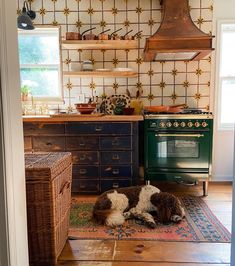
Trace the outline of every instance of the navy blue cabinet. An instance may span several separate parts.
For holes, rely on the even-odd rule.
[[[25,151],[35,152],[42,151],[71,151],[73,160],[73,171],[72,192],[77,193],[98,194],[109,189],[137,184],[138,180],[138,122],[65,122],[52,124],[48,123],[40,123],[24,122]]]

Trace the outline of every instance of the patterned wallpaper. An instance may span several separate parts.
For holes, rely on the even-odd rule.
[[[94,69],[99,68],[129,67],[138,72],[138,77],[134,78],[64,78],[63,83],[65,105],[59,105],[59,109],[74,110],[74,103],[78,102],[78,96],[84,93],[86,102],[91,97],[98,96],[100,101],[104,95],[108,95],[126,93],[126,88],[128,88],[133,98],[138,90],[142,92],[141,98],[145,105],[168,105],[184,103],[192,108],[205,108],[209,109],[210,97],[210,87],[211,55],[200,61],[185,62],[181,61],[169,62],[144,62],[141,56],[145,42],[145,38],[155,33],[160,24],[161,18],[161,12],[160,5],[158,0],[27,0],[33,9],[38,14],[34,21],[35,25],[60,25],[63,37],[67,31],[78,31],[82,32],[94,26],[97,28],[92,32],[97,34],[102,31],[110,28],[111,32],[121,27],[120,36],[131,30],[136,33],[142,30],[142,34],[138,36],[139,49],[131,50],[96,50],[90,51],[68,50],[62,49],[63,70],[68,72],[75,63],[79,64],[84,60],[91,60],[94,64]],[[189,0],[192,19],[196,25],[206,33],[212,33],[213,0]],[[18,11],[22,8],[23,0],[18,0]]]

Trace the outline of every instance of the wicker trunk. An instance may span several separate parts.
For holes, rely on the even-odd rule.
[[[61,153],[25,154],[26,180],[27,214],[29,251],[30,265],[40,266],[55,265],[67,239],[68,233],[70,211],[71,193],[72,166],[70,153],[65,152]]]

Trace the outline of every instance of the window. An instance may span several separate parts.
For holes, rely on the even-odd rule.
[[[220,43],[220,50],[219,79],[219,112],[219,127],[223,129],[227,128],[230,129],[234,127],[235,117],[235,22],[231,23],[232,22],[219,22],[219,32],[218,36]]]
[[[21,86],[27,85],[30,89],[32,95],[35,100],[44,101],[42,100],[51,101],[57,101],[62,99],[61,76],[60,44],[60,34],[59,27],[52,27],[48,28],[37,28],[33,30],[19,30],[18,34],[19,46],[20,70],[21,82]]]

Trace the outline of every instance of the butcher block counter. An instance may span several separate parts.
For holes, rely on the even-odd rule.
[[[62,114],[60,115],[39,115],[31,116],[29,115],[23,116],[23,121],[26,122],[58,122],[75,121],[79,122],[80,121],[94,121],[98,122],[109,121],[115,121],[119,122],[124,121],[142,121],[144,116],[140,115],[93,115],[89,115],[69,114]]]
[[[72,183],[72,192],[77,193],[98,194],[109,189],[133,185],[138,184],[138,169],[139,165],[138,136],[139,121],[143,120],[143,116],[107,115],[100,116],[90,115],[56,115],[52,116],[28,116],[23,117],[24,127],[24,136],[25,152],[60,152],[67,151],[72,153],[73,169],[72,174],[73,178]]]

